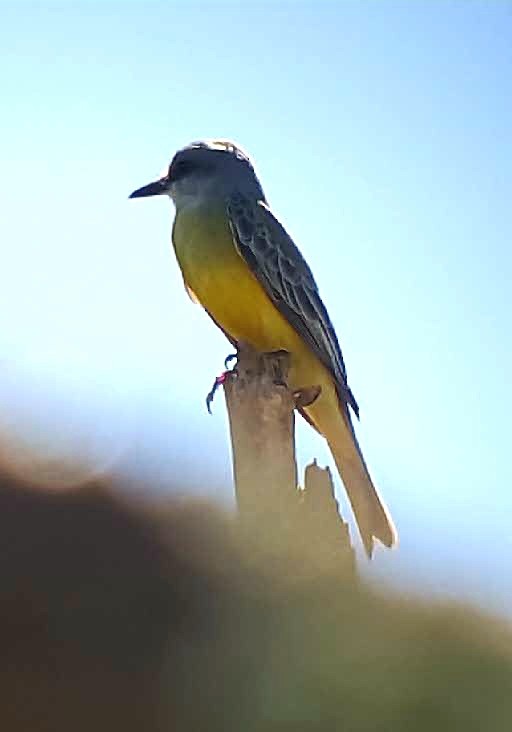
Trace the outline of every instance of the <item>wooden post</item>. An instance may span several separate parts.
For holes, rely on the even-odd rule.
[[[306,468],[305,491],[298,487],[295,453],[294,417],[297,398],[288,387],[289,353],[261,354],[246,345],[239,348],[236,368],[227,375],[224,386],[230,429],[236,497],[241,521],[256,537],[263,538],[264,542],[290,550],[304,559],[301,571],[304,579],[322,571],[353,574],[354,558],[347,526],[340,517],[329,470],[323,470],[314,463]],[[318,395],[313,386],[302,394],[300,398],[313,398]]]
[[[241,518],[259,521],[264,513],[270,521],[287,514],[297,501],[297,471],[295,459],[294,410],[295,405],[293,396],[286,383],[289,366],[289,354],[260,354],[248,347],[240,347],[236,369],[227,376],[224,386],[230,426],[236,497]]]

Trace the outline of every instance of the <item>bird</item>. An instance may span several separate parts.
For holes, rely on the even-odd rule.
[[[251,159],[240,146],[229,140],[213,139],[194,142],[177,151],[162,176],[129,194],[132,199],[161,195],[169,196],[175,207],[172,241],[185,286],[194,301],[198,302],[233,344],[248,344],[261,353],[284,351],[290,353],[289,387],[295,391],[314,386],[318,397],[299,410],[309,424],[326,439],[346,491],[367,556],[372,557],[376,540],[388,548],[397,544],[397,534],[392,518],[371,477],[356,436],[352,416],[359,418],[358,405],[348,384],[345,364],[335,331],[310,268],[289,234],[270,208]]]

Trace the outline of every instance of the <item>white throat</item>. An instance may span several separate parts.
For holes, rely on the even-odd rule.
[[[226,197],[227,190],[221,177],[217,176],[195,176],[191,175],[179,180],[171,184],[168,193],[174,204],[176,209],[197,208],[221,200]]]

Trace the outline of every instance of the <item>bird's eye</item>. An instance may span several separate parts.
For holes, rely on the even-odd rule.
[[[169,176],[170,180],[175,181],[184,177],[190,173],[192,168],[191,164],[187,161],[182,160],[177,162],[172,163],[169,169]]]

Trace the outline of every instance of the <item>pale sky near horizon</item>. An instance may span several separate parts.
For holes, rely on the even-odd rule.
[[[96,462],[146,474],[163,491],[183,463],[191,484],[222,500],[230,500],[230,458],[224,406],[220,396],[209,418],[203,399],[229,350],[227,342],[185,294],[169,243],[173,210],[165,200],[127,201],[128,193],[159,175],[177,148],[200,137],[227,137],[237,140],[253,157],[270,204],[308,258],[339,336],[351,385],[362,411],[358,432],[370,467],[395,517],[402,540],[397,553],[379,552],[371,572],[381,578],[455,598],[471,597],[493,609],[512,613],[512,473],[510,461],[512,264],[512,3],[495,1],[267,3],[93,2],[0,4],[0,77],[2,93],[1,177],[0,400],[4,431],[16,431],[93,455]],[[297,430],[300,466],[315,456],[331,465],[327,448],[304,424]],[[339,489],[344,515],[350,515]]]

